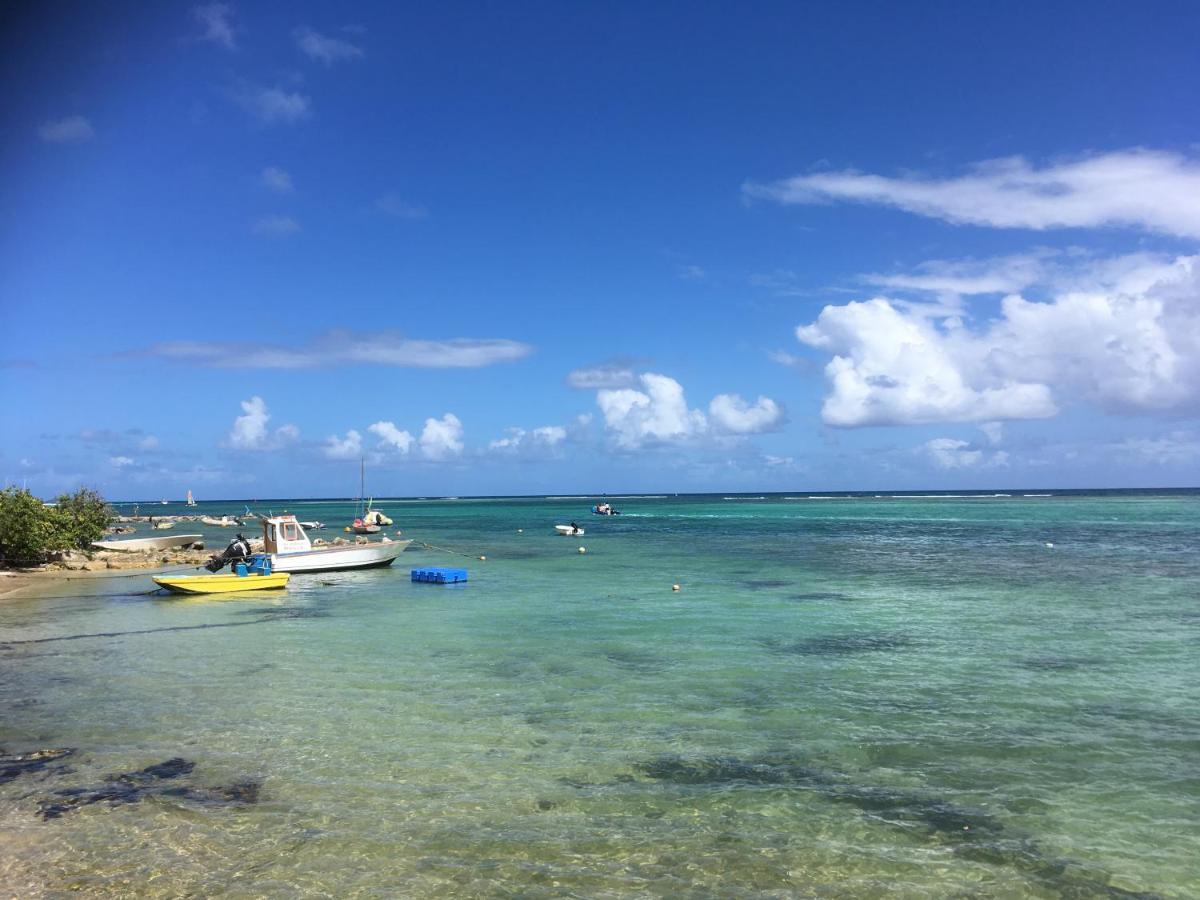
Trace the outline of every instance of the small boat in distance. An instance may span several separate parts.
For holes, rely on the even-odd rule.
[[[219,518],[207,516],[203,516],[199,519],[203,524],[216,527],[231,527],[240,524],[238,520],[230,516],[226,515]]]
[[[379,533],[382,526],[389,526],[393,524],[392,520],[380,511],[372,509],[373,499],[365,501],[365,461],[360,458],[360,495],[358,503],[363,509],[361,515],[356,516],[351,525],[345,528],[345,532],[363,535]]]
[[[190,489],[187,491],[186,504],[189,507],[195,507],[197,504]]]
[[[591,510],[593,514],[607,516],[620,515],[620,512],[616,510],[607,502],[603,502],[593,506]]]
[[[585,530],[573,523],[566,525],[554,525],[555,529],[558,534],[564,536],[580,536],[585,534]]]
[[[309,521],[299,522],[307,531],[318,530],[325,528],[325,524],[319,521]]]

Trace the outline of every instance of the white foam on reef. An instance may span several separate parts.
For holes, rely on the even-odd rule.
[[[755,500],[766,500],[766,496],[749,496],[745,497],[733,496],[727,496],[722,498],[723,500],[730,501]]]
[[[1029,494],[1024,494],[1021,496],[1028,498],[1038,498],[1051,497],[1055,495],[1049,493],[1031,493]]]

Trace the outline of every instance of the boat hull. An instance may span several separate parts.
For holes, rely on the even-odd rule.
[[[311,550],[268,554],[273,571],[299,574],[388,567],[413,541],[404,540],[315,548]]]
[[[174,593],[195,594],[220,594],[285,588],[290,578],[290,574],[273,572],[266,575],[257,574],[239,575],[233,574],[194,576],[157,576],[153,578],[155,583]]]
[[[203,536],[199,534],[180,534],[160,537],[127,539],[123,540],[93,542],[92,546],[99,549],[132,552],[151,550],[162,550],[182,547],[203,541]]]

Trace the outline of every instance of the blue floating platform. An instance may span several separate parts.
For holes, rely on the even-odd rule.
[[[422,582],[442,584],[468,582],[468,573],[466,569],[439,567],[427,567],[411,569],[411,581],[416,582]]]

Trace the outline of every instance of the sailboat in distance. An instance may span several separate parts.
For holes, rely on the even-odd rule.
[[[365,499],[365,460],[360,457],[360,495],[356,510],[362,510],[356,516],[351,525],[347,527],[346,531],[362,535],[378,533],[382,526],[389,526],[393,524],[392,520],[380,511],[371,509],[373,501]]]
[[[195,507],[197,504],[190,489],[187,491],[186,504],[189,507]]]

